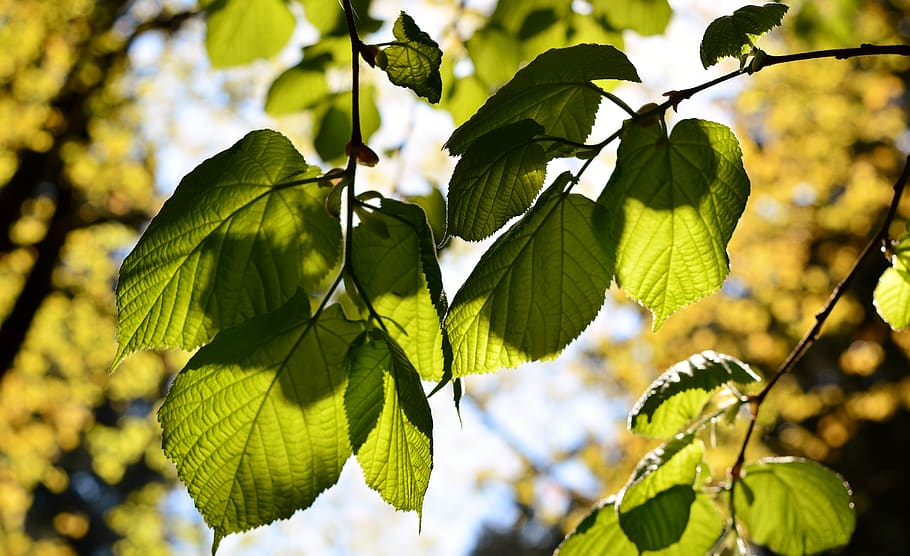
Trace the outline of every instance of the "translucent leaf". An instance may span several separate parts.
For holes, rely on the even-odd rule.
[[[344,399],[347,380],[342,365],[350,344],[362,331],[362,325],[345,320],[339,307],[334,305],[311,319],[305,294],[300,294],[285,306],[218,334],[208,346],[202,347],[178,375],[159,413],[165,454],[176,463],[179,475],[206,521],[215,531],[215,546],[227,534],[245,530],[291,516],[298,509],[309,507],[320,493],[336,482],[344,463],[351,453]]]
[[[632,30],[641,35],[656,35],[664,32],[672,14],[672,10],[667,0],[593,0],[593,10],[595,14],[604,15],[612,26],[617,29],[623,30],[627,29]]]
[[[487,237],[502,227],[510,219],[525,212],[532,204],[544,182],[548,157],[540,144],[532,141],[533,137],[543,132],[543,128],[532,120],[526,119],[497,129],[481,137],[470,146],[456,165],[449,184],[449,232],[468,240],[479,240]]]
[[[269,58],[277,54],[289,40],[295,26],[295,19],[284,0],[217,0],[206,8],[206,47],[212,67],[218,68],[246,64],[258,58]]]
[[[440,320],[446,309],[441,277],[430,230],[421,207],[389,199],[382,199],[381,210],[372,213],[370,218],[382,224],[383,233],[363,222],[354,228],[352,259],[354,272],[366,296],[383,320],[392,339],[399,344],[423,379],[438,381],[442,376],[444,362],[442,348],[443,338]]]
[[[562,193],[561,188],[568,180],[568,174],[563,174],[540,198],[534,208],[499,238],[484,255],[453,300],[446,323],[454,354],[453,369],[454,376],[495,371],[503,367],[514,367],[524,362],[555,356],[584,330],[600,309],[611,280],[613,261],[609,251],[604,249],[604,211],[599,205],[580,195]]]
[[[705,31],[700,48],[700,54],[702,63],[705,68],[712,66],[719,60],[726,57],[733,57],[742,60],[752,49],[757,39],[773,28],[781,24],[783,17],[789,9],[787,5],[776,3],[769,3],[762,6],[745,6],[734,11],[733,15],[720,17],[712,22]]]
[[[465,45],[474,67],[475,75],[486,84],[497,86],[509,80],[518,69],[522,61],[521,52],[521,45],[516,36],[512,35],[500,28],[497,24],[493,23],[478,30],[469,38]]]
[[[629,482],[620,494],[617,506],[620,525],[627,537],[641,550],[658,550],[668,547],[681,539],[689,521],[690,509],[695,499],[695,491],[693,487],[704,452],[703,443],[691,435],[677,437],[650,452],[639,462]]]
[[[557,549],[555,556],[587,556],[591,555],[638,556],[639,550],[626,536],[619,524],[619,517],[615,507],[615,497],[610,497],[592,511],[566,538]],[[688,523],[682,536],[678,542],[658,551],[646,551],[645,555],[678,556],[687,556],[706,553],[717,540],[723,531],[721,517],[709,495],[698,493],[690,509]]]
[[[654,381],[634,406],[630,413],[628,427],[631,432],[651,437],[666,438],[675,434],[693,419],[700,415],[705,405],[715,391],[725,384],[731,382],[742,384],[756,382],[761,379],[744,363],[730,356],[706,351],[675,364]]]
[[[769,458],[744,466],[742,479],[737,482],[734,493],[734,505],[737,517],[746,526],[750,540],[783,555],[813,554],[846,545],[852,536],[856,521],[850,487],[839,475],[817,463],[797,458]]]
[[[321,102],[323,98],[329,95],[329,88],[325,73],[323,64],[314,64],[309,59],[283,72],[271,85],[266,97],[265,110],[270,116],[278,116],[297,112],[311,108]],[[327,55],[322,59],[329,59]]]
[[[341,250],[341,225],[324,211],[323,192],[317,183],[301,183],[318,175],[319,169],[308,165],[285,137],[271,130],[253,131],[232,147],[201,164],[183,179],[122,265],[117,289],[119,346],[114,366],[132,351],[147,347],[192,349],[210,340],[216,332],[280,307],[301,288],[311,292],[336,264]]]
[[[898,241],[894,247],[894,255],[892,259],[892,267],[885,270],[879,280],[873,294],[874,304],[880,316],[896,331],[910,326],[910,234],[904,234]]]
[[[440,68],[442,53],[437,43],[426,33],[420,30],[412,18],[402,11],[394,24],[393,33],[397,41],[382,50],[384,56],[377,59],[378,65],[385,70],[393,84],[411,89],[420,96],[424,97],[431,103],[439,102],[442,91]]]
[[[345,396],[345,405],[350,423],[351,443],[369,486],[381,494],[383,499],[399,510],[416,510],[420,515],[432,467],[432,420],[430,410],[418,375],[405,354],[388,336],[375,329],[349,352],[345,364],[350,380]]]
[[[619,148],[616,168],[599,199],[610,213],[611,240],[616,241],[616,279],[619,286],[629,295],[652,311],[655,331],[676,310],[718,290],[729,272],[729,263],[726,246],[743,211],[749,192],[749,181],[742,164],[742,155],[738,141],[732,131],[720,124],[691,119],[678,122],[668,139],[659,125],[627,127]]]
[[[590,132],[598,108],[602,99],[602,90],[590,82],[596,79],[618,79],[636,82],[640,80],[635,69],[622,52],[609,45],[581,44],[572,47],[548,50],[519,71],[513,79],[487,100],[477,113],[453,132],[445,146],[452,155],[463,154],[473,142],[494,129],[529,118],[544,127],[546,134],[578,142],[584,141]]]

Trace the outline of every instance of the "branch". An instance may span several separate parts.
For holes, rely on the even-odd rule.
[[[753,69],[752,72],[769,66],[798,61],[825,58],[834,58],[840,60],[861,56],[880,55],[891,55],[910,56],[910,45],[883,45],[861,44],[861,47],[823,50],[777,56],[764,54],[759,66]]]

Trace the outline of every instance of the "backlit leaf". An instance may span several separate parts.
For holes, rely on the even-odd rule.
[[[419,28],[411,17],[401,11],[393,27],[393,33],[397,41],[382,50],[384,57],[377,58],[378,64],[388,75],[390,81],[394,84],[411,89],[420,96],[424,97],[431,103],[439,102],[442,91],[440,68],[442,53],[437,43],[426,33]]]
[[[593,0],[593,13],[604,15],[613,27],[620,30],[629,29],[641,35],[654,35],[663,33],[671,17],[672,10],[667,0]]]
[[[628,426],[631,431],[642,435],[660,438],[672,436],[693,419],[700,415],[704,406],[715,391],[725,384],[731,382],[742,384],[756,382],[761,380],[746,364],[730,356],[709,351],[704,351],[672,366],[652,383],[635,405],[630,413]]]
[[[327,62],[331,57],[323,55],[320,62],[306,59],[299,64],[285,71],[277,77],[270,87],[266,97],[265,110],[270,116],[278,116],[301,111],[312,107],[321,102],[329,93],[329,88],[325,73],[325,65],[322,61]]]
[[[548,50],[519,71],[510,81],[485,102],[475,115],[455,130],[445,145],[452,155],[462,155],[473,142],[494,129],[529,118],[544,127],[546,134],[582,143],[589,134],[602,98],[602,90],[590,82],[597,79],[616,79],[636,82],[640,80],[635,69],[622,52],[610,45],[580,44],[572,47]]]
[[[479,240],[487,237],[502,227],[511,218],[521,214],[529,208],[543,185],[546,173],[547,157],[542,145],[532,141],[533,137],[543,132],[543,128],[531,120],[526,119],[497,129],[481,137],[470,146],[456,166],[449,184],[449,232],[468,240]]]
[[[850,539],[856,523],[851,490],[839,475],[815,462],[796,458],[769,458],[744,466],[742,479],[737,482],[734,493],[736,516],[747,527],[749,539],[782,555],[794,555],[813,554],[846,545]]]
[[[345,365],[350,378],[345,398],[345,404],[350,424],[352,446],[363,471],[367,484],[381,495],[383,499],[399,510],[416,510],[420,515],[432,467],[432,420],[429,406],[418,375],[405,354],[390,337],[375,329],[349,352]]]
[[[725,57],[733,57],[742,60],[752,49],[757,39],[780,23],[788,10],[788,6],[778,3],[769,3],[762,6],[749,5],[738,9],[730,16],[723,16],[713,21],[706,30],[701,43],[700,54],[702,63],[705,68],[712,66],[719,60]]]
[[[691,119],[678,122],[668,139],[659,125],[627,127],[619,148],[616,168],[598,200],[609,210],[610,238],[616,242],[616,279],[619,286],[631,297],[651,310],[655,330],[676,310],[718,290],[729,272],[729,261],[726,246],[744,209],[749,192],[749,181],[742,164],[742,155],[738,141],[732,131],[720,124]]]
[[[879,280],[873,294],[874,303],[878,313],[893,329],[898,330],[910,326],[910,234],[904,234],[893,247],[892,267],[885,270]]]
[[[223,536],[289,517],[298,509],[309,507],[320,493],[337,482],[342,466],[351,454],[344,400],[347,378],[342,366],[351,342],[362,332],[362,325],[345,320],[339,307],[334,305],[310,319],[306,295],[300,294],[285,306],[269,314],[260,315],[236,327],[219,333],[209,345],[202,347],[179,374],[159,413],[165,454],[176,463],[181,478],[206,522],[215,530],[215,548]]]
[[[295,19],[284,0],[217,0],[206,8],[206,48],[212,66],[218,68],[246,64],[258,58],[269,58],[277,54],[289,40],[295,26]]]
[[[605,210],[582,195],[561,193],[570,176],[563,174],[540,198],[534,208],[499,238],[484,255],[453,300],[446,323],[454,354],[453,369],[454,376],[495,371],[504,367],[514,367],[524,362],[555,356],[584,330],[600,309],[612,276],[613,258],[603,247]]]
[[[234,146],[204,162],[184,178],[123,263],[117,290],[119,346],[114,366],[132,351],[147,347],[192,349],[208,341],[216,332],[280,307],[301,288],[311,292],[336,264],[341,250],[340,224],[324,211],[323,192],[317,183],[301,183],[319,175],[318,168],[309,166],[285,137],[271,130],[253,131]]]

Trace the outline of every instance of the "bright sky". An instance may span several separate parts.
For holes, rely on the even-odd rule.
[[[273,554],[360,555],[413,554],[448,556],[467,554],[483,523],[509,527],[515,518],[510,484],[522,470],[513,446],[541,465],[549,462],[551,453],[574,448],[587,437],[609,445],[610,421],[623,420],[633,400],[607,400],[578,381],[572,370],[583,350],[605,336],[621,337],[639,333],[644,328],[636,309],[607,305],[590,329],[556,361],[467,380],[467,390],[488,402],[484,413],[469,398],[463,403],[461,425],[452,406],[450,387],[433,398],[435,464],[424,509],[421,534],[416,514],[396,512],[365,484],[355,460],[349,460],[338,484],[320,497],[313,507],[288,520],[223,540],[219,555]],[[146,133],[159,144],[158,186],[169,192],[183,176],[204,159],[228,147],[250,130],[268,127],[301,137],[304,120],[292,118],[274,121],[261,112],[267,86],[277,73],[298,61],[300,46],[313,38],[302,31],[276,61],[254,63],[252,70],[210,71],[203,50],[203,26],[195,25],[167,44],[152,35],[139,41],[130,54],[137,69],[134,86],[141,97]],[[671,0],[675,13],[666,36],[644,39],[628,33],[624,50],[638,70],[645,86],[625,86],[615,92],[633,107],[661,99],[660,92],[693,86],[732,68],[726,64],[709,72],[700,67],[698,44],[708,22],[743,5],[738,1]],[[364,174],[377,189],[403,176],[424,174],[435,168],[443,184],[455,163],[440,150],[453,127],[447,116],[412,102],[410,92],[390,86],[382,89],[380,104],[386,124],[370,143],[377,152],[406,140],[411,145],[400,162],[383,164]],[[564,484],[592,497],[618,486],[600,484],[583,465],[569,463],[555,469],[553,478],[542,481],[537,489],[547,511],[563,512],[567,506]],[[207,554],[211,538],[183,488],[169,495],[161,511],[173,524],[194,522],[205,532],[204,545],[175,547],[175,554]],[[697,117],[730,123],[722,102],[736,91],[735,83],[683,103],[679,118]],[[410,12],[425,30],[445,23],[446,13],[413,0],[376,0],[375,16],[393,19],[400,8]],[[445,283],[450,299],[488,243],[470,247],[457,246],[443,259]],[[606,181],[613,161],[598,161],[586,174],[592,189]],[[604,137],[618,127],[623,115],[611,111],[608,121],[598,122],[592,137]],[[413,131],[403,139],[400,122],[413,119]],[[405,181],[403,189],[421,188],[421,180]],[[230,97],[242,99],[239,110]],[[490,3],[468,1],[471,7]]]

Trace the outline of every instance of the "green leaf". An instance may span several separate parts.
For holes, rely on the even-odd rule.
[[[498,25],[493,23],[478,30],[469,38],[465,45],[474,67],[474,75],[488,85],[497,86],[509,80],[519,68],[522,61],[521,50],[521,44],[517,37],[506,32]]]
[[[415,204],[422,208],[432,231],[434,243],[439,246],[446,240],[447,212],[446,199],[438,187],[434,186],[429,193],[421,195],[406,195],[403,197],[405,201]]]
[[[314,64],[311,60],[305,60],[299,64],[286,70],[273,82],[268,91],[264,110],[271,116],[279,116],[306,110],[320,103],[329,93],[329,88],[324,69],[325,64],[319,63]],[[329,56],[322,56],[325,61]]]
[[[626,536],[620,525],[614,497],[610,497],[595,508],[566,538],[557,549],[555,556],[585,556],[598,554],[616,556],[638,556],[639,550]],[[667,556],[687,556],[699,554],[706,554],[722,533],[723,527],[721,517],[708,494],[698,493],[691,507],[685,532],[677,543],[657,551],[646,551],[645,554]]]
[[[216,332],[280,307],[301,288],[311,292],[338,262],[341,248],[340,224],[324,211],[324,192],[314,181],[320,170],[307,164],[287,138],[272,130],[253,131],[235,145],[201,164],[183,179],[170,199],[163,206],[121,267],[117,291],[119,345],[114,367],[130,352],[147,347],[192,349],[210,340]]]
[[[648,453],[639,463],[628,483],[621,492],[617,504],[617,509],[620,525],[628,538],[641,550],[658,550],[668,547],[681,539],[689,521],[690,509],[696,497],[693,487],[704,452],[704,444],[690,434],[678,436]]]
[[[334,3],[329,3],[324,0],[297,0],[304,8],[304,16],[316,29],[321,36],[320,41],[330,36],[343,36],[345,40],[349,42],[346,19],[340,2]],[[356,17],[357,29],[361,36],[377,31],[381,26],[382,22],[371,17],[369,11],[371,0],[352,0],[352,7]]]
[[[412,18],[402,11],[394,24],[393,33],[397,41],[382,50],[385,56],[377,58],[377,63],[388,75],[389,79],[393,84],[410,89],[420,96],[424,97],[431,103],[439,102],[442,91],[440,68],[442,53],[437,43],[426,33],[420,30]]]
[[[345,320],[339,306],[332,306],[310,319],[306,295],[301,293],[285,306],[269,314],[257,316],[236,327],[219,333],[210,344],[200,349],[178,376],[159,412],[165,454],[176,463],[178,473],[207,523],[215,530],[215,548],[224,536],[289,517],[298,509],[309,507],[321,492],[336,483],[344,463],[351,454],[344,398],[347,380],[342,366],[351,342],[362,332],[362,325]]]
[[[382,224],[385,233],[379,233],[364,222],[354,228],[352,258],[353,270],[365,295],[382,318],[391,338],[398,343],[424,379],[437,381],[442,377],[444,362],[442,349],[443,339],[441,320],[446,308],[441,276],[429,227],[422,209],[418,206],[384,198],[380,210],[370,214],[370,218]]]
[[[605,210],[582,195],[561,193],[571,176],[565,172],[540,198],[534,208],[500,237],[483,256],[454,299],[446,319],[446,326],[453,349],[453,373],[456,377],[474,373],[491,372],[503,367],[514,367],[524,362],[555,356],[584,330],[600,309],[611,280],[614,259],[603,246]]]
[[[734,11],[733,15],[720,17],[712,22],[706,30],[701,43],[700,52],[702,64],[706,68],[716,64],[718,60],[727,57],[734,57],[743,62],[758,38],[780,24],[789,7],[778,3],[769,3],[762,6],[745,6]]]
[[[874,304],[879,315],[896,331],[910,326],[910,234],[903,234],[893,247],[892,266],[884,271],[873,293]]]
[[[351,349],[344,364],[350,378],[345,397],[345,406],[351,426],[351,443],[363,471],[367,484],[381,495],[384,500],[400,510],[414,510],[421,514],[432,466],[432,419],[429,406],[418,375],[405,354],[390,337],[374,329],[357,345]]]
[[[744,466],[742,479],[735,484],[734,503],[736,515],[748,529],[750,540],[783,555],[798,555],[816,553],[847,545],[855,527],[856,519],[849,485],[837,474],[817,463],[797,458],[769,458]]]
[[[616,79],[639,82],[639,77],[635,69],[622,52],[609,45],[580,44],[569,48],[552,49],[542,54],[517,73],[512,80],[486,101],[476,114],[454,131],[445,146],[452,155],[462,155],[473,142],[494,129],[529,118],[544,127],[546,134],[582,143],[589,134],[602,98],[602,90],[590,82],[596,79]]]
[[[295,26],[295,18],[283,0],[217,0],[206,8],[207,16],[206,48],[212,67],[219,68],[246,64],[258,58],[270,58],[280,52],[290,38]]]
[[[334,94],[324,102],[318,116],[317,132],[314,141],[314,146],[320,158],[324,161],[338,161],[345,156],[346,147],[351,138],[352,129],[351,92]],[[361,130],[364,141],[368,141],[381,124],[381,118],[375,103],[375,92],[373,88],[364,86],[360,90],[360,104]]]
[[[457,164],[449,184],[449,232],[468,240],[479,240],[487,237],[502,227],[510,219],[525,212],[531,205],[543,184],[546,173],[547,156],[541,144],[532,139],[543,132],[543,128],[532,120],[526,119],[495,130],[482,136],[469,147]]]
[[[756,382],[761,379],[744,363],[730,356],[709,351],[705,351],[673,365],[652,383],[630,412],[628,427],[630,431],[641,435],[659,438],[666,438],[677,433],[693,419],[699,416],[713,393],[726,383],[732,382],[742,384]]]
[[[726,246],[743,211],[749,192],[749,181],[742,164],[742,155],[738,141],[732,131],[720,124],[691,119],[678,122],[668,139],[660,125],[648,126],[632,125],[626,129],[619,148],[616,167],[599,200],[609,211],[610,239],[616,242],[616,282],[630,296],[650,309],[654,315],[653,329],[657,330],[667,317],[680,308],[718,290],[729,272],[729,261]]]
[[[609,22],[614,28],[622,30],[629,29],[641,35],[658,35],[664,32],[672,14],[672,10],[667,0],[593,0],[593,13],[605,16]]]

